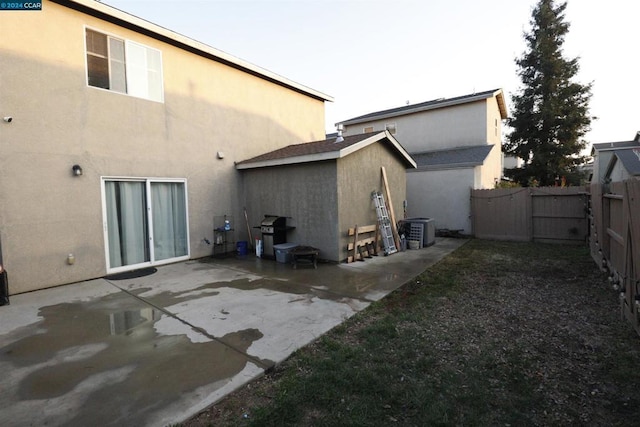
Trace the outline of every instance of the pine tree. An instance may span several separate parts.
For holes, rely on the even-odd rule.
[[[518,73],[523,86],[517,93],[512,95],[513,113],[507,124],[512,128],[504,147],[506,153],[519,157],[525,161],[524,167],[505,171],[507,175],[523,185],[530,185],[534,182],[540,185],[553,185],[563,178],[572,184],[576,176],[576,167],[584,162],[585,158],[580,153],[586,146],[583,136],[589,131],[592,118],[588,106],[591,96],[592,83],[584,85],[573,81],[579,69],[578,58],[568,59],[563,58],[562,46],[570,25],[564,20],[565,3],[555,6],[553,0],[540,0],[532,12],[531,30],[523,36],[529,49],[517,60]]]

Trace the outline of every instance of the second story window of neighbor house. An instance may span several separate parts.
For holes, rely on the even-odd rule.
[[[89,86],[97,87],[159,102],[163,102],[162,56],[160,51],[128,40],[121,39],[86,28],[87,81]]]
[[[364,127],[363,132],[364,133],[369,133],[374,131],[374,127],[372,126],[367,126],[369,127]]]
[[[391,133],[392,135],[396,134],[396,123],[388,123],[385,125],[385,129]]]

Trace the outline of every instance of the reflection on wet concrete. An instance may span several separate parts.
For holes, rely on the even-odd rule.
[[[51,419],[51,424],[90,425],[143,425],[147,414],[172,403],[184,393],[190,393],[205,385],[229,379],[244,369],[248,360],[237,351],[245,352],[252,343],[263,336],[258,329],[249,329],[227,334],[221,338],[228,346],[217,340],[193,343],[185,335],[161,336],[154,330],[154,324],[163,316],[161,312],[123,293],[118,293],[88,302],[65,303],[40,308],[42,320],[33,326],[33,335],[19,339],[0,349],[0,364],[10,369],[22,368],[29,373],[21,379],[14,390],[4,390],[0,410],[6,414],[9,406],[18,407],[22,404],[32,404],[34,400],[48,401],[80,389],[88,389],[83,397],[82,408],[69,408]],[[110,372],[119,374],[106,380]],[[86,387],[91,383],[99,386]],[[111,403],[105,407],[106,399]]]
[[[109,314],[109,322],[111,335],[130,334],[134,331],[132,330],[146,322],[154,322],[160,319],[161,315],[159,311],[152,308],[145,308],[138,310],[130,310],[119,312]]]

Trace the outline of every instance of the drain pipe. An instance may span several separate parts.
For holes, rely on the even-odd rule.
[[[7,272],[4,265],[2,258],[2,252],[1,239],[0,241],[0,306],[9,305],[9,300],[8,281]]]

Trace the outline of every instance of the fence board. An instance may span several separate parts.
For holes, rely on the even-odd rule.
[[[558,242],[563,243],[584,242],[588,234],[587,208],[588,200],[585,187],[544,187],[542,188],[522,188],[483,190],[472,190],[471,194],[474,235],[478,238],[504,240]]]
[[[530,241],[530,219],[528,214],[530,199],[528,189],[524,188],[516,189],[472,190],[472,214],[474,230],[474,235],[479,238],[501,240]]]
[[[636,302],[640,296],[640,214],[640,180],[628,180],[623,182],[617,182],[606,185],[596,184],[591,184],[591,218],[593,225],[590,229],[590,242],[591,254],[596,262],[601,259],[600,267],[608,270],[615,289],[620,291],[620,306],[622,317],[627,319],[640,335],[640,315]]]

